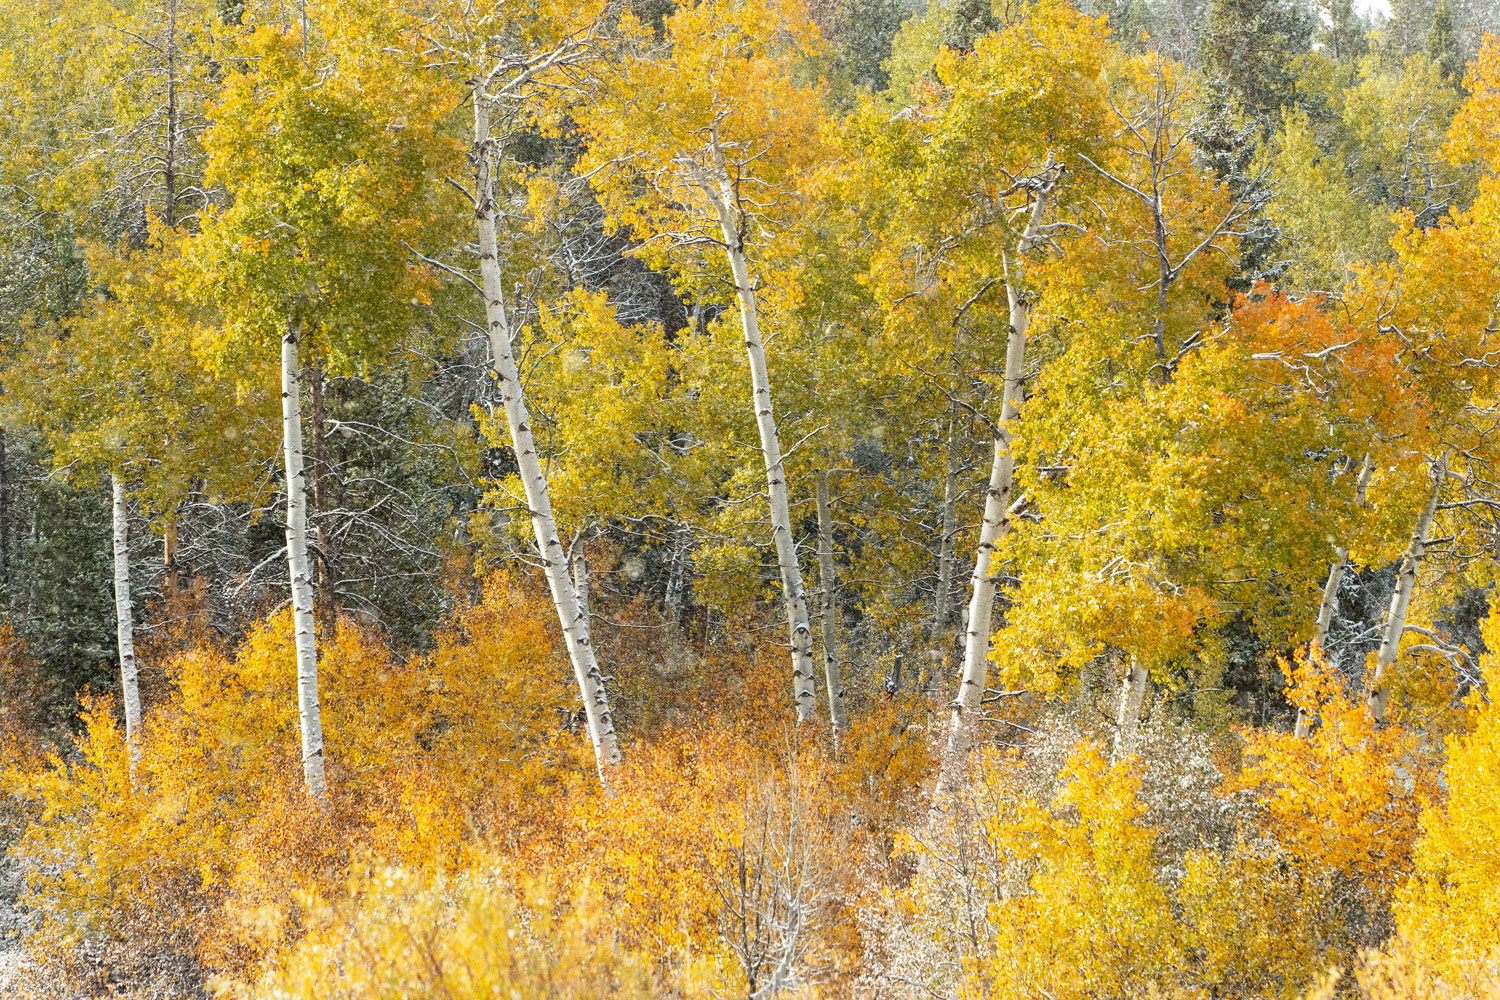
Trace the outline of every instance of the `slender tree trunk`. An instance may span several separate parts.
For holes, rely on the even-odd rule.
[[[114,591],[117,628],[117,642],[121,674],[121,690],[126,729],[126,738],[133,762],[139,760],[139,739],[142,717],[142,710],[138,678],[138,665],[133,640],[134,620],[131,594],[126,495],[124,481],[118,473],[112,473],[112,532]]]
[[[294,640],[297,664],[297,687],[305,788],[317,800],[328,797],[319,696],[317,644],[314,617],[314,588],[307,550],[306,483],[303,449],[299,350],[301,333],[300,323],[292,319],[282,340],[281,362],[283,435],[287,498],[286,543],[294,622]]]
[[[0,429],[0,586],[8,599],[11,592],[10,557],[10,506],[7,441],[5,429]]]
[[[1021,282],[1021,261],[1035,244],[1056,178],[1055,174],[1039,189],[1006,281],[1010,323],[1004,375],[1004,394],[971,584],[972,592],[967,611],[964,660],[959,689],[953,701],[949,735],[942,756],[932,804],[937,810],[961,780],[973,730],[987,685],[987,664],[997,583],[992,574],[992,560],[998,543],[1008,529],[1013,486],[1014,457],[1010,446],[1012,429],[1024,396],[1025,355],[1031,307]]]
[[[490,106],[482,91],[475,90],[476,219],[477,223],[483,293],[493,368],[512,441],[542,563],[582,699],[601,784],[607,793],[613,793],[613,774],[621,758],[608,699],[591,640],[587,618],[582,612],[552,514],[548,484],[532,438],[531,421],[511,346],[510,321],[503,298],[496,231],[491,157]]]
[[[1317,656],[1324,653],[1326,640],[1331,626],[1332,618],[1338,607],[1338,593],[1347,569],[1348,551],[1345,547],[1335,547],[1335,557],[1331,565],[1320,602],[1311,644]],[[1367,456],[1362,463],[1356,486],[1356,502],[1362,507],[1367,487],[1374,470],[1374,462]],[[1293,734],[1299,739],[1308,736],[1313,716],[1305,707],[1299,706]]]
[[[690,532],[686,525],[677,525],[671,530],[670,539],[669,574],[664,599],[664,604],[674,625],[681,623],[689,567],[691,538]]]
[[[326,632],[332,630],[337,619],[338,604],[336,564],[329,522],[330,502],[329,469],[326,440],[325,378],[321,364],[314,358],[308,366],[310,417],[312,436],[313,506],[316,514],[314,534],[316,546],[320,619]]]
[[[1140,666],[1135,657],[1130,656],[1129,665],[1122,678],[1120,703],[1117,715],[1117,727],[1115,744],[1113,750],[1113,760],[1120,760],[1133,751],[1139,728],[1139,721],[1146,693],[1149,687],[1149,672]]]
[[[1391,669],[1398,656],[1400,641],[1405,631],[1408,611],[1416,577],[1426,553],[1426,546],[1446,472],[1447,458],[1446,453],[1432,463],[1433,486],[1431,494],[1420,515],[1400,568],[1376,662],[1376,668],[1367,693],[1367,703],[1377,723],[1382,723],[1385,718],[1391,680]]]
[[[811,630],[804,585],[792,532],[784,466],[772,404],[772,395],[766,359],[758,324],[758,309],[753,281],[749,276],[734,191],[715,132],[710,145],[715,175],[701,184],[718,216],[738,300],[752,382],[754,408],[767,477],[770,516],[786,608],[792,650],[793,672],[793,694],[798,722],[811,721],[815,715],[814,667],[811,652]]]
[[[170,600],[178,595],[180,587],[180,576],[177,558],[179,544],[177,523],[174,519],[164,525],[162,544],[163,562],[163,595]]]
[[[923,690],[927,694],[937,694],[949,675],[956,646],[953,635],[947,630],[953,611],[953,580],[955,567],[954,550],[957,526],[958,477],[960,466],[955,440],[955,421],[950,417],[946,439],[944,495],[940,521],[941,536],[938,558],[938,575],[932,619],[928,631],[930,674]]]
[[[828,694],[830,716],[836,742],[847,726],[847,719],[839,658],[839,644],[837,632],[837,586],[833,553],[833,528],[829,500],[829,472],[823,471],[817,478],[818,555],[822,604],[822,627],[825,667],[825,677]]]
[[[931,633],[933,637],[941,636],[948,624],[952,610],[954,558],[953,553],[956,530],[956,508],[958,489],[959,463],[952,420],[950,422],[947,437],[947,453],[945,461],[944,495],[941,516],[941,532],[938,562],[938,579],[935,597]]]

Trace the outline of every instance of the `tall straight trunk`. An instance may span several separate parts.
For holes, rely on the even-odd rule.
[[[483,296],[492,363],[543,567],[582,699],[601,784],[607,793],[613,792],[613,773],[621,758],[608,699],[592,644],[587,617],[582,612],[569,570],[569,559],[560,541],[552,513],[548,483],[533,440],[531,423],[512,349],[510,321],[504,302],[498,256],[491,158],[490,105],[481,88],[475,91],[476,214]]]
[[[1446,472],[1447,458],[1446,453],[1432,462],[1433,488],[1420,514],[1400,568],[1376,662],[1376,668],[1367,693],[1367,703],[1377,724],[1384,721],[1389,693],[1391,669],[1398,656],[1400,641],[1405,631],[1408,611],[1416,577],[1426,553],[1426,546]]]
[[[318,800],[328,797],[319,696],[317,646],[314,617],[314,589],[307,549],[306,500],[306,480],[303,449],[299,349],[302,326],[292,319],[282,340],[281,361],[283,436],[287,498],[286,545],[294,621],[294,639],[297,667],[297,687],[304,782],[308,793]]]
[[[847,719],[839,658],[839,644],[837,632],[837,586],[833,553],[833,527],[829,499],[829,473],[825,471],[816,477],[816,495],[818,526],[818,553],[820,584],[822,595],[822,630],[824,650],[825,672],[830,717],[836,741],[847,726]]]
[[[811,652],[811,629],[804,586],[790,520],[787,483],[772,402],[772,394],[764,348],[759,329],[757,301],[744,250],[735,190],[714,130],[710,145],[714,173],[700,184],[716,211],[738,300],[751,377],[754,409],[766,471],[773,540],[778,562],[792,648],[793,692],[798,722],[811,721],[815,715],[814,667]]]
[[[1347,570],[1348,550],[1344,547],[1335,547],[1335,557],[1331,564],[1322,595],[1311,644],[1319,656],[1323,653],[1332,618],[1338,606],[1338,593]],[[1374,462],[1367,456],[1362,463],[1356,486],[1356,503],[1362,507],[1368,485],[1374,470]],[[1299,706],[1293,734],[1299,739],[1308,736],[1313,716],[1305,707]]]
[[[1122,677],[1120,702],[1117,714],[1117,727],[1113,755],[1114,760],[1121,759],[1133,751],[1139,728],[1139,721],[1146,693],[1149,687],[1149,672],[1139,665],[1133,655],[1129,660],[1129,666]]]
[[[987,685],[987,663],[997,585],[992,573],[992,561],[998,542],[1008,530],[1013,486],[1014,457],[1010,445],[1013,426],[1024,397],[1025,356],[1031,307],[1021,282],[1022,260],[1035,244],[1056,178],[1054,174],[1037,192],[1026,227],[1018,243],[1013,263],[1007,267],[1006,283],[1010,325],[1004,375],[1004,394],[971,584],[972,592],[967,611],[963,667],[958,692],[953,701],[949,734],[942,756],[932,804],[936,810],[962,779],[967,753]]]
[[[126,497],[124,481],[118,473],[112,473],[112,535],[114,590],[117,630],[117,642],[120,664],[122,701],[125,719],[127,744],[133,761],[139,759],[139,738],[142,715],[138,678],[138,664],[133,641],[134,620],[131,594]]]

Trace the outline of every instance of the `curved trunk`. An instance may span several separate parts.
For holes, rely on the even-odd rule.
[[[1038,190],[1026,228],[1018,243],[1014,267],[1008,269],[1006,287],[1009,304],[1010,326],[1005,363],[1003,404],[997,432],[971,584],[972,591],[967,611],[963,667],[957,695],[953,700],[949,734],[943,753],[933,803],[936,809],[962,777],[966,757],[987,684],[987,667],[997,583],[992,574],[992,563],[997,544],[1008,530],[1012,502],[1014,459],[1010,444],[1012,429],[1024,396],[1025,355],[1031,307],[1020,282],[1021,260],[1036,242],[1056,176]]]
[[[114,595],[117,624],[117,642],[121,675],[121,690],[127,742],[133,762],[138,761],[140,753],[138,744],[142,715],[138,678],[138,665],[133,640],[134,625],[130,581],[126,496],[123,479],[117,472],[111,475],[112,495],[112,534]]]
[[[1384,722],[1391,678],[1391,669],[1398,656],[1400,640],[1405,630],[1410,601],[1418,571],[1425,556],[1427,540],[1435,514],[1441,488],[1446,474],[1447,458],[1446,453],[1432,463],[1433,489],[1421,513],[1402,561],[1376,662],[1376,669],[1367,693],[1367,703],[1377,723]]]
[[[621,758],[607,695],[592,644],[587,617],[583,612],[569,572],[569,560],[559,538],[550,503],[549,487],[532,436],[531,421],[511,346],[510,323],[503,297],[499,265],[491,168],[489,103],[481,91],[475,91],[475,145],[477,164],[476,211],[483,296],[494,375],[511,437],[540,557],[582,699],[601,784],[607,793],[613,793],[613,773]]]
[[[297,667],[297,686],[304,780],[307,791],[318,800],[328,797],[319,696],[317,649],[314,619],[314,598],[312,576],[307,548],[306,487],[302,436],[299,350],[300,326],[291,321],[282,342],[281,361],[283,434],[287,497],[286,545],[294,621],[294,639]]]

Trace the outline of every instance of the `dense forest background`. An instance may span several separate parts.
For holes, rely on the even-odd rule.
[[[1500,3],[1402,0],[1387,15],[1298,0],[610,0],[6,0],[0,25],[0,833],[0,990],[26,998],[558,998],[1500,997],[1500,608],[1490,606],[1500,564],[1500,411]]]

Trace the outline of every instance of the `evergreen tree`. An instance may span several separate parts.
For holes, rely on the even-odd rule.
[[[1310,11],[1295,0],[1214,0],[1208,5],[1201,43],[1202,66],[1211,76],[1226,81],[1250,115],[1264,122],[1295,98],[1294,80],[1289,67],[1291,57],[1308,49],[1312,35],[1313,18]]]
[[[1367,25],[1355,12],[1352,0],[1331,0],[1325,11],[1326,21],[1318,31],[1316,37],[1330,57],[1336,62],[1346,62],[1362,56],[1369,48],[1366,41]]]
[[[1426,56],[1440,66],[1445,79],[1456,85],[1463,79],[1464,60],[1454,27],[1453,19],[1446,0],[1439,0],[1426,36]]]

